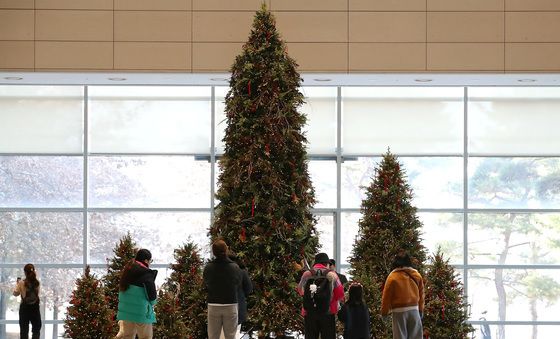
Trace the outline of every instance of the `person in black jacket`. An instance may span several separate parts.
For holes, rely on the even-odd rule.
[[[363,299],[363,288],[361,284],[353,282],[349,285],[348,300],[342,307],[338,313],[338,319],[344,323],[344,328],[343,339],[370,339],[369,316],[368,308]]]
[[[227,257],[228,249],[227,244],[222,240],[217,240],[212,245],[212,252],[215,258],[206,264],[203,273],[203,280],[207,291],[208,313],[208,339],[219,339],[222,328],[224,333],[225,339],[234,339],[236,333],[238,322],[238,303],[237,292],[242,282],[242,272],[238,265]]]
[[[119,332],[115,339],[134,339],[137,335],[139,339],[151,339],[153,334],[152,325],[156,320],[153,308],[157,296],[155,282],[157,271],[149,268],[152,258],[150,251],[146,249],[139,249],[134,260],[127,264],[123,270],[119,284],[119,299],[117,317],[119,324]]]
[[[343,285],[345,292],[347,289],[347,285],[348,281],[345,275],[341,273],[339,273],[336,269],[336,263],[335,259],[330,259],[329,262],[329,269],[335,271],[337,274],[341,283]]]
[[[238,339],[241,337],[240,332],[242,323],[247,320],[247,298],[252,292],[253,288],[251,280],[245,264],[237,255],[232,254],[228,257],[237,264],[241,268],[242,274],[242,281],[237,291],[238,303],[238,324],[236,334],[236,339]]]

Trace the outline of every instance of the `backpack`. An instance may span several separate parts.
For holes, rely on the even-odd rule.
[[[26,293],[24,298],[22,298],[22,303],[29,305],[39,304],[39,298],[37,292],[37,290],[35,286],[33,287],[25,285],[26,289]]]
[[[330,308],[330,304],[332,292],[331,285],[327,277],[330,270],[324,270],[318,269],[310,271],[312,275],[306,281],[304,289],[303,302],[303,307],[308,314],[314,314],[321,315],[328,314]]]

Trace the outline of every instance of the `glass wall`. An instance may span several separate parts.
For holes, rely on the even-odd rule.
[[[549,338],[560,329],[560,321],[554,318],[560,309],[560,133],[560,88],[438,87],[303,87],[306,102],[301,111],[307,115],[309,166],[318,201],[314,209],[322,249],[337,260],[339,268],[346,272],[359,221],[363,187],[369,185],[380,157],[388,149],[398,155],[414,192],[414,201],[423,224],[423,242],[432,253],[439,245],[459,272],[465,286],[477,339],[489,331],[494,339]],[[197,242],[208,256],[207,230],[212,221],[218,173],[217,160],[223,151],[225,87],[159,86],[0,86],[0,338],[17,332],[17,299],[11,296],[11,289],[26,262],[36,263],[45,296],[43,306],[46,338],[57,338],[63,333],[62,322],[73,281],[88,263],[96,273],[101,274],[117,240],[129,231],[139,245],[153,250],[160,285],[165,278],[175,248],[188,238]]]

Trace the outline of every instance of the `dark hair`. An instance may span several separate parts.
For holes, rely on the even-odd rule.
[[[27,288],[35,288],[39,287],[39,282],[36,277],[36,274],[34,265],[30,263],[29,263],[24,266],[25,279],[24,284]]]
[[[224,240],[219,239],[215,241],[212,245],[212,252],[216,258],[223,258],[227,256],[228,248],[228,247]]]
[[[397,255],[396,255],[392,264],[392,269],[394,269],[404,267],[411,267],[412,263],[411,259],[409,255],[406,251],[402,250],[400,250]]]
[[[330,259],[329,261],[329,265],[336,266],[336,262],[335,259]]]
[[[152,259],[152,255],[150,251],[146,249],[141,249],[136,253],[135,260],[142,262],[145,260],[150,260]]]
[[[152,255],[150,251],[146,249],[141,249],[136,252],[135,258],[127,263],[122,271],[119,282],[119,290],[123,292],[127,290],[131,283],[132,278],[130,272],[133,266],[138,264],[134,261],[143,262],[146,260],[152,260]]]
[[[350,285],[348,293],[349,298],[348,299],[348,304],[351,305],[359,305],[364,304],[363,295],[363,288],[361,284],[353,282]]]

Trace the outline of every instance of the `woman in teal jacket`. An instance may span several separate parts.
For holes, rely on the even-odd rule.
[[[120,285],[117,319],[119,322],[119,332],[115,339],[134,339],[137,335],[139,339],[152,339],[153,331],[152,324],[156,322],[153,306],[155,305],[157,295],[155,285],[155,279],[157,275],[157,271],[149,268],[152,256],[149,250],[145,249],[140,249],[137,253],[134,261],[126,265],[121,276]]]

